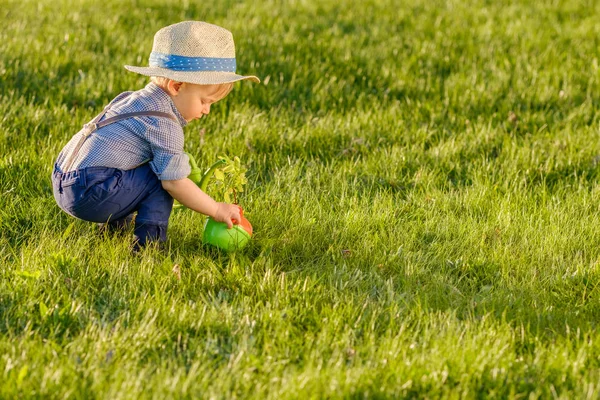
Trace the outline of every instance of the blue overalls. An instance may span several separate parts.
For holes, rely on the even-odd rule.
[[[83,136],[71,154],[65,165],[67,172],[63,172],[55,165],[52,178],[54,196],[59,207],[71,216],[90,222],[105,223],[110,227],[123,227],[124,222],[131,219],[131,214],[137,211],[134,230],[134,248],[138,249],[150,241],[166,242],[168,222],[173,206],[173,198],[162,186],[161,182],[147,163],[130,170],[122,170],[114,168],[94,166],[69,171],[71,165],[86,138],[99,128],[127,118],[142,116],[157,116],[177,120],[173,115],[157,111],[147,111],[122,114],[100,121],[109,108],[110,104],[100,114],[84,127]]]

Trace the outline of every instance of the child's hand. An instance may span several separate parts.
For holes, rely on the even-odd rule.
[[[238,224],[241,219],[240,216],[240,208],[238,205],[226,203],[217,203],[217,209],[213,218],[217,221],[227,223],[228,229],[233,227],[234,223]]]

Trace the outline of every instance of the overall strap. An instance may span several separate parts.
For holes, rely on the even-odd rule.
[[[141,111],[121,114],[105,119],[107,120],[99,121],[106,113],[112,103],[105,107],[103,111],[91,121],[84,125],[81,138],[71,153],[63,172],[68,172],[84,142],[95,131],[103,127],[125,119],[143,116],[152,116],[168,118],[176,122],[179,122],[177,118],[171,114],[165,112],[155,111]]]
[[[141,116],[151,116],[162,117],[170,119],[178,123],[178,119],[173,115],[169,113],[157,111],[137,111],[139,112],[134,112],[122,114],[119,114],[113,117],[107,119],[103,121],[95,123],[95,130],[101,128],[105,126],[119,121],[125,119]]]

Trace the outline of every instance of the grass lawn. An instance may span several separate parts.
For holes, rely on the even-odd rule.
[[[0,398],[273,398],[600,398],[600,183],[599,3],[592,0],[361,0],[218,1],[210,2],[142,0],[68,1],[0,0],[0,394]],[[146,65],[154,33],[164,26],[187,19],[210,21],[234,32],[239,73],[259,75],[262,84],[238,83],[226,99],[213,106],[209,117],[186,126],[186,148],[205,167],[222,155],[239,156],[248,168],[249,184],[240,201],[256,233],[245,250],[227,255],[200,243],[204,217],[185,208],[173,211],[167,251],[149,248],[139,255],[129,253],[130,236],[99,235],[95,225],[66,216],[54,203],[50,180],[53,161],[69,138],[121,91],[141,89],[149,80],[125,70],[122,65]]]

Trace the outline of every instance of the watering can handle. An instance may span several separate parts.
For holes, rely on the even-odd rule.
[[[187,152],[186,152],[184,153],[188,156],[192,169],[198,169],[198,167],[197,163],[195,159],[191,154]]]
[[[240,218],[243,219],[243,209],[242,207],[238,205],[238,206],[240,213]],[[235,219],[232,219],[232,222],[236,225],[238,225],[242,222]]]

